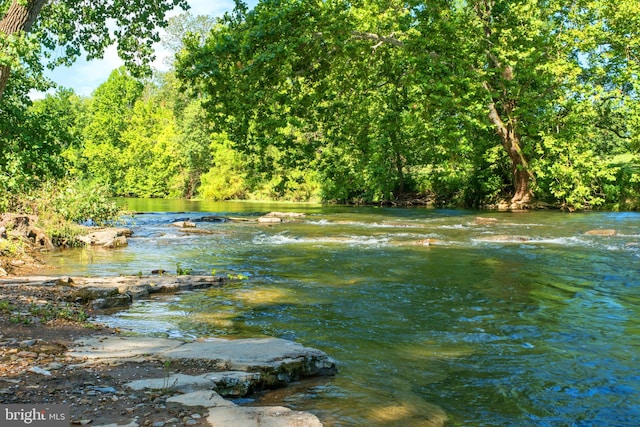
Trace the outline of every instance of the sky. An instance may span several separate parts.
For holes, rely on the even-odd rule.
[[[47,73],[50,78],[59,85],[68,88],[72,88],[78,95],[89,96],[101,84],[107,80],[111,72],[123,64],[117,54],[115,46],[111,46],[106,52],[103,60],[86,61],[80,58],[72,67],[59,67]],[[189,12],[194,15],[221,16],[224,12],[233,10],[234,4],[233,0],[187,0],[191,8]],[[162,60],[169,54],[158,46],[156,53],[157,59],[153,64],[154,68],[161,69],[166,68]],[[182,13],[181,9],[173,10],[172,15]],[[256,3],[251,1],[247,4]]]

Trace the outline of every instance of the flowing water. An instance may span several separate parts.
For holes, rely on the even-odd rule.
[[[159,267],[175,273],[177,266],[202,274],[246,275],[222,288],[190,292],[136,303],[131,310],[99,320],[143,334],[179,337],[281,337],[324,350],[338,362],[339,372],[334,378],[304,382],[285,391],[268,393],[254,404],[282,403],[294,409],[314,411],[326,426],[423,426],[437,425],[474,426],[640,426],[640,213],[565,214],[558,212],[503,213],[454,210],[330,207],[323,206],[128,200],[128,207],[141,213],[126,220],[135,233],[128,247],[111,251],[81,250],[50,254],[49,262],[59,267],[58,273],[74,275],[109,275],[147,273]],[[271,226],[250,222],[197,223],[200,235],[167,226],[175,220],[213,215],[254,218],[272,210],[305,212],[304,219]],[[616,236],[604,237],[584,234],[590,229],[616,229]]]

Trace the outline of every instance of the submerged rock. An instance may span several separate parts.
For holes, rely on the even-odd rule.
[[[480,241],[492,242],[513,243],[517,243],[530,241],[532,239],[528,236],[518,235],[495,235],[493,236],[488,236],[477,239]]]
[[[264,216],[268,217],[287,218],[300,218],[305,217],[305,213],[291,212],[271,212]]]
[[[602,236],[606,237],[613,236],[617,234],[616,230],[612,229],[597,229],[593,230],[590,230],[584,233],[587,235],[598,236]]]
[[[474,224],[479,225],[492,225],[498,223],[498,219],[497,218],[487,217],[476,217],[474,220]]]
[[[278,217],[274,217],[264,216],[259,218],[258,217],[258,222],[261,223],[281,223],[282,221],[282,219]]]

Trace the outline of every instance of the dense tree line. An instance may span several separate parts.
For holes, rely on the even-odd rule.
[[[88,99],[65,89],[32,104],[25,93],[40,79],[16,68],[1,102],[0,188],[7,194],[32,188],[50,179],[71,178],[106,188],[113,195],[152,197],[248,198],[376,203],[429,198],[440,205],[485,206],[499,203],[516,209],[543,203],[573,209],[589,208],[636,209],[640,204],[640,109],[638,88],[640,63],[640,6],[635,2],[528,0],[418,1],[262,0],[251,10],[241,2],[221,19],[181,15],[171,20],[166,44],[177,54],[169,72],[140,80],[124,69],[117,70]]]

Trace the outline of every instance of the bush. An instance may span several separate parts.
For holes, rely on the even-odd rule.
[[[57,216],[62,220],[77,223],[92,222],[98,225],[103,225],[109,221],[116,219],[123,211],[110,199],[108,191],[104,186],[86,184],[80,181],[75,180],[46,184],[35,194],[35,213],[41,216]]]

